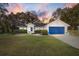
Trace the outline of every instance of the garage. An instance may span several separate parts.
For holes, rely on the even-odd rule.
[[[46,27],[49,35],[56,35],[59,34],[57,35],[61,34],[59,35],[63,34],[63,35],[67,33],[68,32],[68,28],[70,25],[64,22],[58,18],[59,19],[57,19],[54,21],[49,23]]]
[[[64,27],[49,27],[49,34],[64,34]]]

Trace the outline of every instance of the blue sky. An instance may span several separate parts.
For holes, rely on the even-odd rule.
[[[48,4],[43,8],[47,7],[46,8],[49,10],[54,10],[58,8],[63,8],[64,6],[64,4],[62,3],[50,3]],[[37,4],[31,3],[26,4],[28,3],[25,4],[22,4],[25,9],[28,10],[26,9],[31,10],[36,10],[37,12],[37,5],[43,5],[46,3],[42,4],[39,4],[35,3]],[[38,7],[39,7],[40,6],[38,6]]]

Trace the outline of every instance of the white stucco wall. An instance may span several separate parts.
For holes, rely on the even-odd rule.
[[[29,23],[28,25],[27,23],[27,33],[29,34],[34,33],[34,24]],[[32,27],[32,32],[31,30]]]
[[[27,28],[25,27],[19,27],[19,30],[27,30]]]
[[[45,26],[43,27],[35,27],[35,30],[47,30]]]

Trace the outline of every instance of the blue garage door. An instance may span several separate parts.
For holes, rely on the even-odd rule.
[[[49,34],[64,34],[64,27],[49,27]]]

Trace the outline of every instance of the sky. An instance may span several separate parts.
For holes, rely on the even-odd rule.
[[[12,3],[11,4],[10,3],[8,8],[9,12],[12,12],[16,14],[17,12],[21,12],[24,11],[22,12],[32,11],[36,11],[37,13],[40,17],[47,17],[51,16],[52,12],[53,12],[58,8],[63,8],[64,6],[64,4],[60,4],[59,2],[59,4],[53,3]]]
[[[15,15],[17,12],[21,12],[34,11],[38,13],[36,14],[40,17],[38,18],[50,18],[53,12],[58,8],[63,8],[67,7],[71,8],[75,5],[77,4],[74,3],[9,3],[9,7],[6,8],[8,9],[9,13],[13,12]]]

